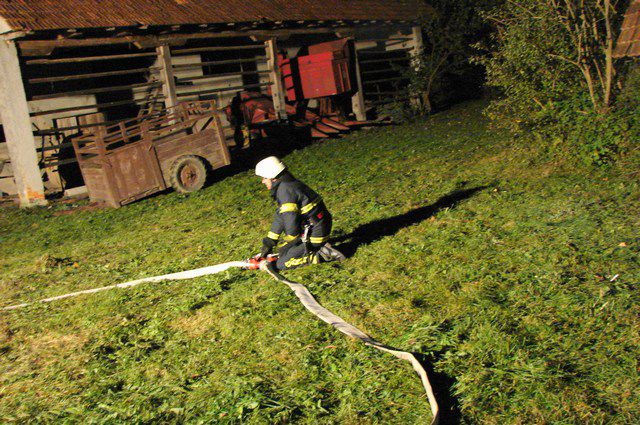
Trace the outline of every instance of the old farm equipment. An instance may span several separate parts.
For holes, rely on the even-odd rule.
[[[305,54],[289,59],[284,52],[278,55],[278,62],[285,92],[287,118],[294,127],[300,129],[308,129],[312,138],[324,138],[350,131],[351,127],[367,124],[368,122],[347,120],[346,105],[350,105],[350,97],[355,89],[354,48],[353,41],[349,39],[341,39],[308,46]],[[270,94],[239,92],[233,102],[224,110],[231,123],[246,129],[247,135],[264,135],[269,126],[277,124],[276,114]],[[315,101],[315,107],[310,107],[310,101]]]
[[[348,38],[308,46],[308,54],[289,59],[281,55],[280,62],[288,100],[293,101],[300,101],[306,99],[320,98],[348,93],[352,89],[351,70],[352,44]]]
[[[95,201],[102,201],[114,207],[121,206],[172,186],[177,191],[187,193],[200,189],[205,183],[208,169],[216,169],[230,164],[230,157],[220,121],[213,102],[204,101],[179,104],[174,108],[144,115],[109,127],[99,129],[72,140],[78,162],[91,199]]]

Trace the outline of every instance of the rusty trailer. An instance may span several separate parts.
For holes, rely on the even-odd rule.
[[[95,129],[91,133],[76,137],[72,141],[80,169],[92,201],[100,201],[116,208],[170,187],[182,193],[188,193],[200,189],[205,183],[208,171],[230,164],[230,157],[222,127],[214,102],[202,101],[184,103],[158,113],[152,113],[111,126]]]

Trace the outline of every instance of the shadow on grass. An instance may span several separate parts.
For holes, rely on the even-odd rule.
[[[440,198],[433,204],[425,206],[409,211],[408,213],[374,221],[364,224],[356,228],[352,233],[330,239],[334,246],[339,250],[347,257],[353,256],[359,247],[376,241],[384,237],[393,235],[403,228],[416,224],[432,216],[442,209],[454,207],[456,204],[473,196],[478,192],[487,188],[489,186],[480,186],[466,189],[460,189],[450,193]]]
[[[419,353],[413,352],[412,353],[420,363],[426,371],[436,399],[438,404],[439,412],[439,425],[456,425],[462,423],[462,416],[458,401],[453,395],[453,387],[455,383],[455,379],[447,375],[434,370],[433,365],[437,360],[437,356],[436,358]]]

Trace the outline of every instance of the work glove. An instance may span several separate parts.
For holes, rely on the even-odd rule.
[[[276,241],[270,238],[266,237],[262,240],[262,248],[260,254],[261,257],[265,258],[270,254],[272,253],[273,249],[276,245]]]

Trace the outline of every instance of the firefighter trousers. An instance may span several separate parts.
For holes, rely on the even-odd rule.
[[[303,241],[301,237],[297,238],[283,247],[279,251],[279,257],[276,264],[277,270],[285,270],[309,264],[318,264],[321,260],[318,252],[328,241],[332,226],[332,217],[328,215],[314,226],[310,229],[307,242]]]
[[[284,270],[298,267],[309,264],[316,264],[320,262],[320,258],[317,252],[325,243],[318,244],[304,243],[301,238],[298,238],[279,251],[279,257],[276,264],[277,270]]]

